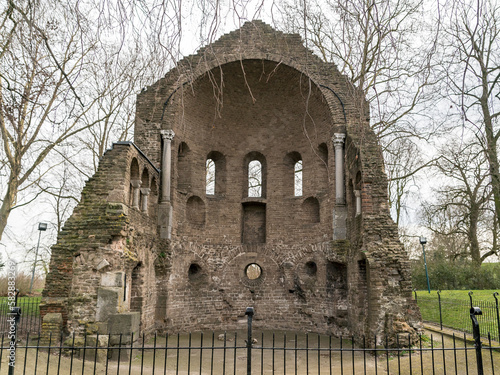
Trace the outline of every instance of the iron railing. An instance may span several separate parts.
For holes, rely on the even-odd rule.
[[[22,314],[21,314],[18,326],[18,333],[23,334],[30,333],[34,334],[40,331],[41,325],[40,309],[39,308],[41,297],[36,297],[26,298],[19,298],[19,300],[16,305],[21,308]],[[9,332],[10,326],[8,320],[10,307],[6,298],[0,299],[0,334]]]
[[[420,336],[412,346],[407,346],[411,336],[401,334],[392,345],[387,337],[382,340],[377,337],[356,340],[352,337],[335,337],[311,333],[307,334],[277,331],[254,332],[252,328],[252,314],[247,310],[247,331],[219,332],[143,336],[136,340],[131,335],[94,335],[61,337],[33,335],[27,334],[18,341],[14,355],[15,374],[83,374],[175,374],[260,375],[323,374],[421,374],[500,374],[500,353],[492,348],[490,339],[487,346],[482,346],[478,335],[475,344],[468,343],[465,337],[449,337],[442,335]],[[0,374],[14,373],[13,368],[9,366],[12,357],[12,347],[7,334],[0,337]],[[471,311],[469,318],[475,318]]]

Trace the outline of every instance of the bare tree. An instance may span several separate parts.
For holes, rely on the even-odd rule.
[[[409,155],[418,153],[417,140],[426,140],[436,132],[437,122],[430,115],[429,107],[433,102],[436,79],[433,70],[438,28],[425,24],[423,1],[403,0],[328,0],[307,2],[292,2],[284,9],[288,29],[299,32],[305,37],[306,43],[326,61],[334,62],[338,67],[364,94],[370,105],[371,126],[381,142],[388,167],[387,171],[391,186],[390,205],[396,208],[396,219],[399,223],[406,196],[404,189],[411,183],[415,173],[430,163],[421,158],[413,158],[403,161]],[[360,118],[365,119],[368,114],[360,113]]]
[[[82,71],[95,48],[95,44],[85,31],[87,25],[78,8],[51,2],[33,3],[26,1],[10,1],[2,9],[0,21],[9,32],[0,45],[0,129],[2,137],[1,173],[5,177],[0,216],[0,240],[5,228],[10,212],[18,206],[27,204],[38,196],[39,191],[33,189],[54,165],[47,163],[47,157],[55,148],[80,132],[91,127],[102,119],[96,118],[88,123],[82,121],[97,102],[97,98],[83,98],[81,93],[85,91],[85,82],[81,81]],[[20,193],[24,193],[22,200],[18,199]]]
[[[2,148],[0,154],[0,184],[2,192],[0,212],[0,240],[12,210],[35,201],[43,193],[54,193],[51,183],[63,163],[70,163],[74,169],[87,178],[95,171],[99,159],[113,141],[130,139],[135,107],[135,94],[148,82],[154,80],[169,64],[164,54],[143,52],[153,44],[144,39],[139,20],[153,22],[146,10],[132,2],[71,2],[63,4],[55,0],[42,1],[10,1],[0,8],[0,22],[5,33],[0,36],[0,122]],[[51,155],[67,155],[66,148],[74,150],[72,157],[65,160]],[[63,197],[71,194],[66,191],[59,191]],[[88,163],[88,152],[94,163]]]
[[[448,253],[452,254],[453,258],[462,257],[470,257],[476,265],[480,265],[489,256],[497,254],[499,250],[497,245],[498,227],[491,213],[492,194],[486,160],[484,154],[479,146],[472,142],[462,145],[456,142],[452,142],[442,149],[436,167],[438,173],[436,177],[447,181],[434,190],[436,202],[426,202],[423,206],[423,213],[424,225],[435,234],[449,243],[453,243],[454,248],[447,249]]]
[[[446,53],[445,75],[447,79],[449,91],[444,95],[451,95],[454,100],[454,104],[460,109],[462,124],[477,134],[477,140],[484,152],[488,163],[497,222],[500,218],[500,174],[498,156],[498,140],[500,136],[499,122],[500,114],[500,5],[497,1],[483,0],[472,2],[462,0],[453,2],[446,28],[446,38],[443,43]]]
[[[406,204],[407,200],[417,194],[418,189],[415,188],[418,184],[416,172],[430,164],[424,162],[417,145],[412,142],[411,138],[401,138],[391,144],[391,148],[386,149],[385,160],[386,171],[391,178],[389,181],[389,190],[388,188],[390,208],[396,223],[399,227],[403,216],[408,208]]]

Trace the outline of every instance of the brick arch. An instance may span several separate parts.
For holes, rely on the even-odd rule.
[[[340,125],[347,125],[346,108],[345,103],[346,99],[340,91],[346,91],[345,88],[339,89],[331,80],[330,76],[334,71],[338,74],[337,68],[331,68],[331,74],[323,73],[316,73],[308,66],[304,66],[296,62],[296,59],[288,58],[276,54],[260,52],[244,53],[243,56],[239,55],[226,55],[223,64],[217,57],[212,60],[205,60],[201,66],[191,71],[192,66],[188,63],[188,80],[183,73],[177,79],[178,83],[169,91],[163,107],[161,118],[163,120],[167,109],[170,102],[177,92],[183,92],[182,88],[187,85],[191,85],[206,76],[212,74],[211,72],[216,69],[223,69],[224,66],[233,63],[240,63],[243,70],[245,61],[257,60],[275,63],[279,66],[284,66],[296,71],[298,75],[306,77],[312,83],[311,88],[315,87],[322,95],[329,108],[330,116],[330,120],[333,124],[335,121],[332,115],[340,109],[343,115],[343,120]],[[323,62],[318,59],[321,64],[328,65]],[[352,86],[351,91],[356,89]]]

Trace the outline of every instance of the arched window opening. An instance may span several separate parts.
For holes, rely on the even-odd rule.
[[[209,195],[215,195],[215,191],[216,169],[216,165],[213,159],[207,159],[206,164],[206,194]]]
[[[248,197],[262,197],[262,164],[257,160],[251,160],[248,165]]]
[[[205,192],[207,196],[224,196],[226,189],[226,160],[225,156],[221,153],[217,151],[212,151],[208,153],[206,158],[205,169]]]
[[[303,164],[302,160],[300,160],[295,163],[294,168],[294,196],[302,196],[303,190]]]
[[[140,199],[140,190],[142,182],[140,179],[139,165],[137,159],[133,158],[130,169],[130,174],[129,203],[134,209],[139,209]]]

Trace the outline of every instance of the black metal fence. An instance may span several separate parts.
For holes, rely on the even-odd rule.
[[[21,308],[22,313],[18,325],[18,333],[23,334],[31,333],[33,334],[39,332],[41,325],[41,320],[39,306],[41,298],[39,297],[33,297],[29,298],[18,298],[17,306]],[[10,325],[8,320],[10,309],[7,299],[3,298],[0,302],[0,334],[9,332]]]
[[[376,338],[356,340],[345,337],[337,338],[323,335],[282,332],[252,332],[252,311],[248,311],[247,330],[229,333],[220,332],[165,335],[154,335],[149,338],[142,337],[136,341],[132,336],[120,335],[55,337],[50,336],[43,341],[40,336],[25,335],[17,345],[14,361],[16,374],[117,374],[200,374],[239,374],[284,374],[354,374],[500,374],[500,353],[492,348],[491,341],[484,347],[477,340],[475,345],[467,342],[464,337],[421,336],[414,345],[408,347],[409,336],[401,335],[393,346],[388,346],[389,340]],[[12,348],[7,334],[0,338],[0,374],[15,373],[10,365],[12,358]],[[377,341],[376,347],[370,344]]]
[[[458,299],[442,298],[440,291],[437,291],[437,298],[426,293],[419,293],[415,290],[414,295],[422,313],[423,320],[439,324],[441,328],[446,327],[468,333],[472,333],[472,328],[469,316],[469,310],[473,305],[481,308],[482,315],[477,317],[480,324],[481,336],[487,338],[489,333],[492,340],[500,341],[500,316],[498,296],[497,292],[493,293],[494,302],[478,300],[473,298],[473,292],[469,292],[469,299]]]

